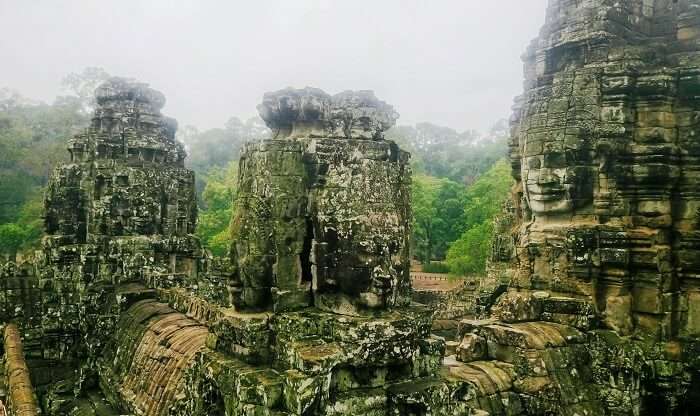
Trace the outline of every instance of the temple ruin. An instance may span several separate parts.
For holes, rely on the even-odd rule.
[[[239,213],[233,221],[232,260],[210,258],[193,235],[197,215],[192,172],[183,167],[184,149],[174,139],[176,122],[159,114],[165,97],[141,83],[114,77],[96,91],[98,107],[89,130],[68,142],[72,161],[55,169],[46,196],[46,235],[42,250],[34,261],[18,266],[10,264],[3,266],[4,321],[16,321],[25,340],[23,361],[7,347],[7,373],[14,374],[13,363],[32,372],[33,390],[45,414],[111,414],[158,415],[331,414],[413,408],[410,392],[438,373],[445,341],[430,335],[431,310],[410,302],[408,243],[410,216],[408,155],[382,136],[398,117],[392,107],[376,99],[370,91],[345,92],[332,97],[316,89],[286,90],[266,95],[258,110],[275,133],[274,139],[248,144],[241,158]]]
[[[347,91],[331,97],[318,89],[307,88],[303,90],[289,89],[266,94],[258,111],[273,132],[274,139],[248,145],[241,157],[240,194],[239,209],[234,220],[232,254],[241,286],[236,304],[241,308],[262,307],[271,303],[274,310],[291,310],[313,305],[320,309],[347,315],[360,315],[368,311],[408,305],[410,300],[408,237],[410,224],[410,213],[408,155],[392,142],[383,140],[383,132],[393,125],[398,116],[390,106],[378,100],[368,91]]]
[[[696,0],[551,0],[544,28],[525,53],[525,90],[514,107],[509,155],[516,184],[496,227],[488,275],[473,288],[461,287],[438,301],[455,303],[441,312],[412,300],[409,261],[411,216],[409,155],[383,136],[399,115],[370,91],[346,91],[332,96],[316,88],[282,90],[265,94],[257,110],[273,133],[272,138],[246,144],[240,159],[238,208],[232,222],[230,257],[213,258],[194,235],[197,219],[193,172],[185,167],[185,148],[175,140],[176,122],[160,113],[166,98],[142,82],[112,77],[96,90],[97,106],[89,128],[69,141],[70,161],[54,169],[45,199],[45,235],[40,250],[26,262],[0,264],[0,316],[5,325],[0,396],[11,415],[225,415],[229,416],[336,415],[616,415],[694,415],[700,408],[700,1]],[[435,334],[434,318],[453,321],[455,329]]]
[[[698,120],[700,105],[700,4],[695,1],[554,1],[548,7],[546,25],[525,54],[525,93],[517,99],[511,124],[510,158],[516,183],[509,210],[498,225],[503,236],[497,240],[486,291],[507,286],[507,292],[494,304],[485,306],[484,316],[510,324],[514,331],[532,335],[544,329],[574,329],[585,338],[537,353],[542,361],[540,374],[532,373],[532,379],[556,392],[570,409],[581,407],[581,399],[565,392],[572,382],[561,376],[561,368],[577,372],[575,377],[595,384],[598,388],[576,387],[579,392],[594,391],[586,400],[598,400],[600,407],[591,414],[696,414],[700,405],[700,379],[696,359],[698,327],[699,228],[700,186]],[[475,344],[484,330],[476,324],[464,341]],[[571,355],[567,352],[581,345],[590,352]],[[565,359],[550,359],[553,353]]]

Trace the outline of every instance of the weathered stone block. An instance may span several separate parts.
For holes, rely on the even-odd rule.
[[[284,394],[285,406],[291,413],[300,415],[304,414],[318,405],[317,399],[321,395],[323,383],[322,376],[309,376],[297,370],[289,370],[284,373]]]
[[[485,359],[487,355],[487,346],[486,339],[475,334],[466,334],[457,348],[456,353],[458,359],[463,362],[470,362]]]

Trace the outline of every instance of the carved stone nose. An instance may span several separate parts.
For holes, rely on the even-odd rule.
[[[540,184],[549,184],[558,182],[558,176],[553,173],[551,169],[540,169],[539,173],[537,177],[537,183]]]

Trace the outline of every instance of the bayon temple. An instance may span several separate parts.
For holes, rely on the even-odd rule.
[[[97,107],[88,130],[67,141],[71,161],[55,168],[45,199],[45,238],[32,259],[0,266],[0,316],[4,324],[1,397],[11,415],[225,415],[232,416],[333,415],[458,415],[683,416],[700,414],[700,0],[550,0],[544,27],[524,55],[524,93],[516,99],[511,120],[510,159],[515,186],[500,218],[486,277],[471,288],[439,301],[456,303],[452,331],[435,331],[438,312],[429,298],[413,295],[409,271],[411,210],[409,154],[383,136],[399,117],[395,109],[368,91],[346,91],[332,96],[316,88],[286,89],[265,94],[258,109],[273,138],[250,142],[241,153],[236,216],[231,219],[230,257],[213,258],[194,235],[197,211],[193,172],[185,167],[185,149],[174,139],[178,123],[160,113],[166,98],[142,82],[113,77],[96,90]]]

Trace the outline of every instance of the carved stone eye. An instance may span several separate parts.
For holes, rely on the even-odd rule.
[[[557,168],[566,167],[566,158],[564,154],[559,152],[549,153],[544,155],[545,165],[549,168]]]
[[[532,157],[530,158],[529,158],[527,163],[529,168],[532,169],[540,169],[541,167],[541,163],[539,157]]]

